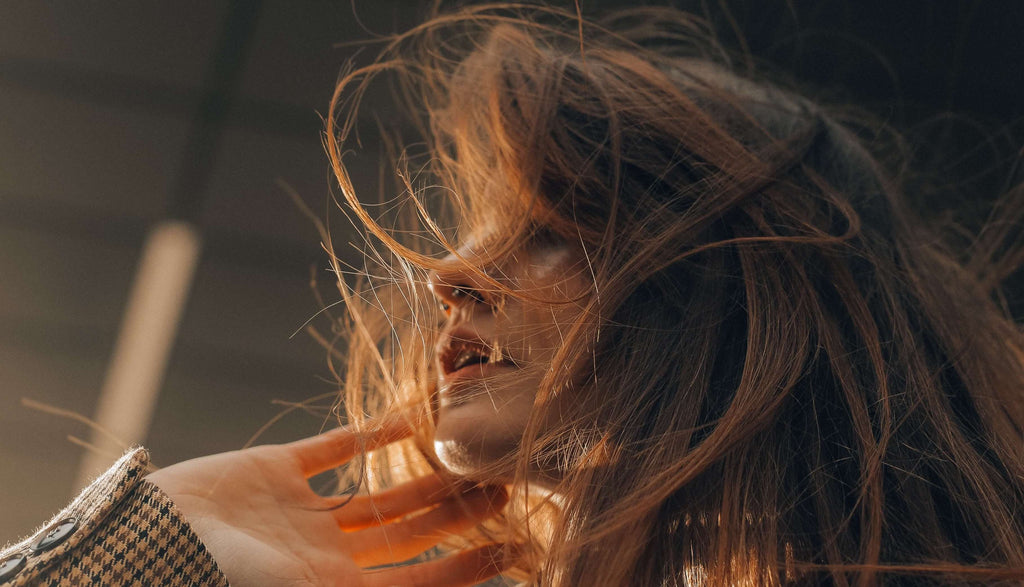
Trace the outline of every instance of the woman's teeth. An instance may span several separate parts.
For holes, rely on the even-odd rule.
[[[453,371],[456,371],[466,366],[477,364],[487,364],[489,361],[489,357],[476,350],[471,349],[467,349],[460,352],[456,357],[453,363]]]

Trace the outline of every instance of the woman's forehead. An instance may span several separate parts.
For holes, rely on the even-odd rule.
[[[459,239],[457,246],[449,257],[456,258],[460,257],[468,261],[482,262],[492,262],[496,259],[523,247],[522,238],[518,237],[507,230],[502,231],[493,226],[477,228]]]
[[[521,234],[507,228],[489,227],[476,230],[460,238],[454,250],[450,249],[446,260],[461,260],[465,262],[491,264],[523,255],[529,256],[547,250],[568,247],[564,240],[543,229],[536,229]]]
[[[490,239],[475,239],[465,241],[441,261],[444,266],[440,270],[480,272],[497,279],[529,280],[534,279],[548,280],[579,272],[584,257],[577,249],[565,243],[546,239],[528,239],[497,241]]]

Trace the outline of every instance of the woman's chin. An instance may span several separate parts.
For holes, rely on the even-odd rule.
[[[434,450],[441,463],[454,475],[483,484],[510,484],[517,480],[522,437],[525,423],[509,417],[496,418],[493,404],[484,401],[483,405],[466,404],[442,407],[437,413],[434,443]],[[526,474],[531,490],[556,491],[564,473],[552,469],[540,469],[533,466]]]
[[[515,457],[519,448],[522,430],[506,419],[497,417],[491,402],[468,402],[460,405],[451,405],[440,408],[437,415],[434,443],[435,452],[443,465],[454,474],[477,481],[491,483],[511,482],[513,476]]]

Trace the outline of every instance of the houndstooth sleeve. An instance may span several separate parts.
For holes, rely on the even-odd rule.
[[[0,583],[3,587],[31,585],[78,585],[91,584],[116,585],[227,586],[226,580],[209,553],[170,499],[157,487],[143,478],[149,462],[148,452],[140,447],[128,452],[110,469],[88,487],[67,507],[31,536],[0,551]]]

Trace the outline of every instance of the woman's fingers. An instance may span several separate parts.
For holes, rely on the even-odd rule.
[[[377,448],[410,436],[413,432],[411,426],[403,417],[388,418],[371,430],[359,433],[347,428],[338,428],[316,436],[288,443],[283,446],[299,464],[303,474],[308,478],[346,463],[359,453]]]
[[[431,548],[448,537],[466,532],[497,512],[504,506],[508,499],[507,493],[501,487],[488,487],[470,491],[459,497],[448,498],[435,508],[422,514],[410,517],[394,523],[370,528],[350,534],[354,548],[351,554],[358,565],[366,567],[392,563],[409,559]]]
[[[483,547],[462,552],[443,558],[412,565],[368,571],[364,573],[364,581],[367,587],[390,587],[396,585],[405,585],[419,587],[462,587],[478,584],[502,572],[506,567],[501,545],[489,545]]]
[[[437,475],[432,474],[371,495],[360,495],[350,498],[341,497],[331,500],[343,505],[332,510],[335,519],[340,527],[348,531],[353,531],[380,524],[403,517],[429,507],[466,489],[465,485],[456,484]]]

